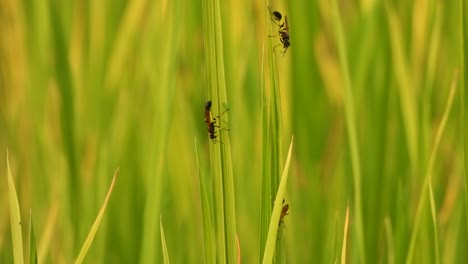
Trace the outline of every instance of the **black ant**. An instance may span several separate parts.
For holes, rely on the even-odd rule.
[[[284,198],[283,200],[283,205],[280,217],[280,219],[278,227],[281,226],[282,222],[284,225],[284,221],[283,221],[285,216],[289,214],[289,204],[284,204],[285,202]]]
[[[215,132],[215,127],[217,127],[219,131],[224,130],[229,131],[229,129],[225,128],[221,128],[220,126],[216,125],[216,118],[221,118],[219,117],[225,113],[225,112],[229,110],[230,109],[227,109],[217,116],[212,118],[211,115],[211,111],[212,101],[207,101],[205,105],[204,115],[205,117],[204,122],[206,123],[208,131],[210,138],[213,142],[214,143],[218,142],[222,143],[221,141],[217,140],[217,136]]]
[[[276,11],[272,12],[269,6],[268,7],[271,16],[270,18],[278,27],[278,35],[270,36],[268,37],[279,37],[281,42],[282,43],[277,45],[273,48],[273,52],[278,46],[283,46],[283,58],[290,45],[289,27],[288,24],[287,15],[284,16],[284,22],[281,23],[282,15],[280,12]]]

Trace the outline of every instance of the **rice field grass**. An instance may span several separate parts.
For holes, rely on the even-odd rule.
[[[466,263],[468,256],[468,83],[468,36],[467,1],[414,0],[225,1],[213,0],[56,1],[4,0],[0,2],[0,254],[0,263],[329,263]]]

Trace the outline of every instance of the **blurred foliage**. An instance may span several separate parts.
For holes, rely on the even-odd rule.
[[[205,259],[199,183],[194,138],[198,141],[201,172],[210,173],[209,140],[202,114],[208,87],[205,57],[204,42],[201,2],[181,0],[49,1],[1,0],[0,8],[0,176],[0,263],[13,263],[6,172],[6,153],[8,148],[12,173],[15,179],[24,230],[28,230],[28,218],[32,210],[39,263],[68,263],[75,259],[103,203],[115,168],[120,167],[119,175],[100,227],[86,257],[90,263],[130,263],[148,260],[163,261],[159,223],[164,223],[165,244],[169,258],[175,263],[202,263]],[[349,217],[347,257],[349,263],[363,263],[358,247],[363,241],[366,263],[404,262],[407,257],[416,211],[436,132],[442,117],[455,71],[462,71],[461,7],[459,1],[423,0],[407,1],[338,1],[344,33],[356,121],[357,139],[360,157],[362,213],[364,241],[356,234],[355,193],[344,105],[344,82],[341,70],[331,3],[327,1],[220,1],[226,85],[235,187],[237,228],[242,262],[253,263],[261,259],[259,250],[262,159],[262,61],[269,49],[270,33],[266,24],[267,6],[288,16],[291,45],[284,57],[277,55],[281,101],[283,158],[294,133],[294,144],[287,195],[290,214],[286,217],[283,235],[287,263],[333,263],[340,258],[346,209],[349,200]],[[467,223],[464,199],[466,195],[462,137],[465,131],[461,121],[463,99],[459,88],[440,144],[432,175],[438,235],[435,239],[428,199],[419,222],[414,263],[464,263],[468,258]],[[440,245],[440,259],[435,258],[435,245]]]

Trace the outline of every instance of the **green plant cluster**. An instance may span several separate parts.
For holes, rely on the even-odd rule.
[[[0,203],[0,263],[239,263],[465,263],[468,258],[468,83],[468,1],[417,0],[287,1],[153,0],[52,1],[0,0]],[[207,101],[212,101],[210,117],[216,119],[216,142],[211,141],[203,109]]]

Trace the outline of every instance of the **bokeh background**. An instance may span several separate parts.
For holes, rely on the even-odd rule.
[[[201,169],[209,174],[209,140],[203,120],[203,107],[207,99],[205,56],[204,43],[201,1],[133,0],[70,1],[0,0],[0,7],[0,194],[0,263],[13,262],[6,174],[7,149],[17,189],[23,220],[33,216],[37,238],[39,262],[44,263],[68,263],[75,259],[104,200],[115,170],[120,170],[105,216],[86,259],[90,263],[132,263],[152,259],[162,262],[158,216],[162,216],[169,255],[174,263],[204,263],[204,250],[200,195],[195,147],[199,149]],[[291,45],[284,57],[278,53],[278,74],[280,79],[283,152],[287,149],[294,134],[294,147],[287,192],[290,214],[285,218],[284,245],[287,263],[334,263],[340,256],[346,206],[350,204],[350,220],[347,253],[349,263],[365,263],[358,249],[363,242],[366,263],[402,263],[407,260],[412,233],[416,234],[413,263],[467,263],[466,173],[464,169],[463,114],[462,22],[461,1],[415,0],[380,1],[374,0],[338,1],[343,24],[355,113],[361,172],[361,187],[355,189],[344,108],[344,78],[340,65],[332,6],[328,0],[306,1],[272,1],[268,4],[288,17]],[[237,229],[243,263],[256,263],[261,257],[259,240],[262,158],[261,154],[263,57],[270,51],[267,41],[279,42],[267,27],[268,3],[261,1],[221,1],[223,43],[230,132],[223,136],[230,136],[235,186]],[[455,99],[431,171],[435,218],[431,214],[428,192],[424,184],[437,130],[445,110],[453,79],[456,83]],[[355,205],[356,189],[362,200],[363,241],[356,233]],[[420,199],[424,200],[420,220],[415,220]]]

